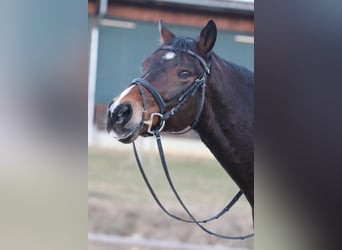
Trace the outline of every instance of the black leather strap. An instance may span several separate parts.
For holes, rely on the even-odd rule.
[[[254,233],[246,235],[238,236],[229,236],[218,234],[210,230],[202,225],[203,224],[213,220],[217,219],[227,212],[228,212],[231,207],[235,204],[242,195],[242,191],[239,191],[221,212],[207,219],[203,220],[197,220],[192,214],[183,201],[180,197],[171,179],[168,169],[163,149],[160,135],[159,130],[155,130],[154,133],[156,139],[159,152],[160,158],[165,175],[168,181],[169,185],[178,201],[190,218],[191,219],[185,219],[175,215],[169,212],[162,204],[156,195],[145,173],[136,149],[135,143],[133,141],[133,149],[136,160],[138,167],[149,190],[152,196],[158,205],[162,210],[164,212],[171,217],[177,220],[190,223],[194,223],[204,231],[209,234],[220,238],[232,240],[243,240],[254,236]]]
[[[159,93],[151,83],[147,80],[143,78],[135,78],[131,83],[131,85],[135,84],[139,84],[143,86],[148,89],[148,91],[152,94],[160,109],[160,113],[163,114],[166,110],[167,105],[165,103],[163,99]]]

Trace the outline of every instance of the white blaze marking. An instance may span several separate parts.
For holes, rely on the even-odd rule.
[[[169,60],[173,59],[176,55],[174,52],[167,52],[163,57],[164,59]]]
[[[117,99],[118,100],[115,100],[114,104],[112,104],[109,108],[109,109],[112,114],[114,110],[120,103],[120,102],[129,92],[135,85],[133,85],[123,91]]]

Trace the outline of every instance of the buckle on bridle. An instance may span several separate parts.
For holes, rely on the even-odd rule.
[[[149,120],[143,121],[143,124],[148,126],[147,130],[147,134],[148,133],[152,135],[154,135],[154,131],[156,131],[161,132],[163,129],[165,125],[165,121],[163,118],[162,120],[163,116],[163,115],[159,113],[152,113]],[[156,129],[156,128],[152,130],[153,122],[153,120],[154,116],[158,116],[160,117],[159,128]]]

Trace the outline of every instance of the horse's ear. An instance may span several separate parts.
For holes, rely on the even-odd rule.
[[[159,27],[160,37],[161,41],[160,39],[161,44],[162,44],[171,39],[175,37],[175,35],[165,26],[163,21],[161,19],[159,22]]]
[[[207,24],[202,30],[200,34],[200,36],[197,41],[197,46],[200,52],[204,55],[205,55],[211,51],[215,44],[217,35],[217,30],[216,25],[213,20],[210,20]]]

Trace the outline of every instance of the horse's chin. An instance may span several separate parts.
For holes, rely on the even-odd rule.
[[[131,143],[139,136],[140,132],[140,125],[137,125],[137,126],[130,130],[124,129],[119,129],[116,127],[114,127],[107,129],[108,132],[112,137],[120,142],[127,144]]]
[[[119,139],[120,142],[126,144],[133,143],[131,142],[135,141],[138,136],[133,137],[129,136],[131,137],[128,137],[124,139]]]
[[[125,144],[127,144],[131,143],[136,140],[139,135],[139,130],[135,130],[133,131],[132,131],[122,138],[118,138],[119,141]]]

